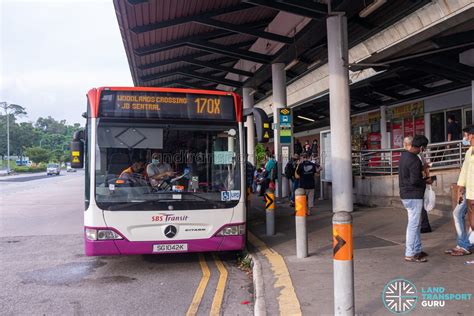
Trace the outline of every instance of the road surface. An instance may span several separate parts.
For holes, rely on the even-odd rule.
[[[253,312],[251,279],[246,273],[238,269],[235,256],[230,254],[189,254],[150,256],[104,257],[85,257],[83,251],[82,227],[83,219],[83,190],[84,174],[80,171],[76,173],[63,173],[59,176],[27,175],[0,178],[0,247],[1,259],[0,278],[2,282],[0,293],[0,310],[7,315],[57,315],[61,314],[70,315],[106,314],[111,315],[175,315],[196,314],[249,315]]]

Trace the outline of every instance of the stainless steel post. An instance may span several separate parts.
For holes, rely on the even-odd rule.
[[[348,61],[347,38],[347,19],[341,12],[327,17],[328,59],[330,102],[331,145],[333,204],[334,215],[333,220],[333,231],[336,232],[338,222],[340,217],[346,218],[353,209],[353,190],[352,186],[351,153],[350,107],[349,86],[349,81],[347,65]],[[336,251],[336,247],[345,248],[344,256],[341,260],[334,256],[334,311],[336,315],[354,315],[355,311],[354,304],[354,289],[353,260],[346,260],[348,252],[352,258],[352,243],[347,243],[341,246],[342,242],[335,243],[335,254],[343,249]],[[335,235],[334,240],[340,240]]]
[[[286,87],[286,80],[285,63],[273,63],[272,66],[272,90],[273,112],[274,134],[274,144],[275,158],[277,162],[278,168],[278,176],[276,186],[276,196],[280,199],[282,196],[282,187],[283,183],[282,178],[282,156],[280,138],[280,120],[279,109],[286,107],[287,100]]]

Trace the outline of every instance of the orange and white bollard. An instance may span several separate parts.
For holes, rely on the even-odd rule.
[[[268,189],[265,193],[265,199],[266,221],[266,231],[268,236],[273,236],[275,233],[275,213],[274,215],[275,207],[275,199],[274,190],[270,189]]]
[[[307,224],[307,220],[306,222],[308,208],[307,205],[307,199],[306,194],[304,189],[300,188],[295,191],[295,207],[296,211],[295,215],[296,239],[296,248],[297,258],[304,258],[308,256],[308,247]]]

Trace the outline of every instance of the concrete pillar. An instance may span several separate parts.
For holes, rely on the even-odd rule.
[[[248,116],[246,121],[247,133],[246,137],[247,145],[247,149],[248,161],[252,163],[256,167],[255,146],[255,127],[254,120],[253,116]],[[254,99],[251,93],[253,89],[244,86],[243,91],[243,105],[244,109],[253,109],[254,105]]]
[[[346,66],[348,62],[347,33],[347,18],[341,13],[327,17],[328,57],[330,114],[331,136],[332,193],[333,207],[333,234],[335,239],[339,223],[339,218],[344,214],[344,225],[351,225],[351,213],[353,209],[353,197],[351,151],[350,104],[348,70]],[[335,256],[333,261],[334,273],[334,315],[354,315],[354,288],[353,259],[341,258]],[[353,234],[349,232],[345,238],[345,243],[338,241],[334,248],[334,254],[341,252],[352,255],[352,243],[347,238]]]
[[[387,127],[386,110],[386,106],[381,106],[380,109],[380,113],[381,117],[380,122],[381,142],[381,149],[388,149],[389,147],[389,143],[387,131]]]
[[[431,142],[431,117],[430,113],[424,113],[424,129],[425,135]]]
[[[282,196],[282,189],[283,183],[281,173],[282,175],[281,149],[279,127],[280,120],[279,109],[286,107],[287,102],[286,85],[285,63],[276,63],[272,65],[272,87],[273,117],[273,121],[275,129],[274,132],[274,147],[275,157],[278,164],[278,178],[276,192],[276,196],[280,199]]]

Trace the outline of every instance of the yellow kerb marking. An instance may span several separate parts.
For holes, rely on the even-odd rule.
[[[276,280],[273,288],[280,289],[281,290],[277,299],[279,305],[280,315],[302,315],[300,305],[294,289],[290,275],[283,257],[271,248],[267,247],[265,243],[248,231],[248,241],[254,246],[267,258],[270,264]]]
[[[213,257],[220,274],[218,282],[211,307],[210,315],[215,316],[220,315],[220,312],[224,295],[226,284],[227,279],[228,275],[227,271],[225,267],[219,258],[219,257],[214,254],[213,253]]]
[[[190,306],[186,314],[187,316],[191,316],[196,315],[201,301],[203,297],[204,293],[210,277],[210,271],[208,266],[203,255],[199,253],[199,261],[202,272],[202,277],[200,282],[197,288]]]

